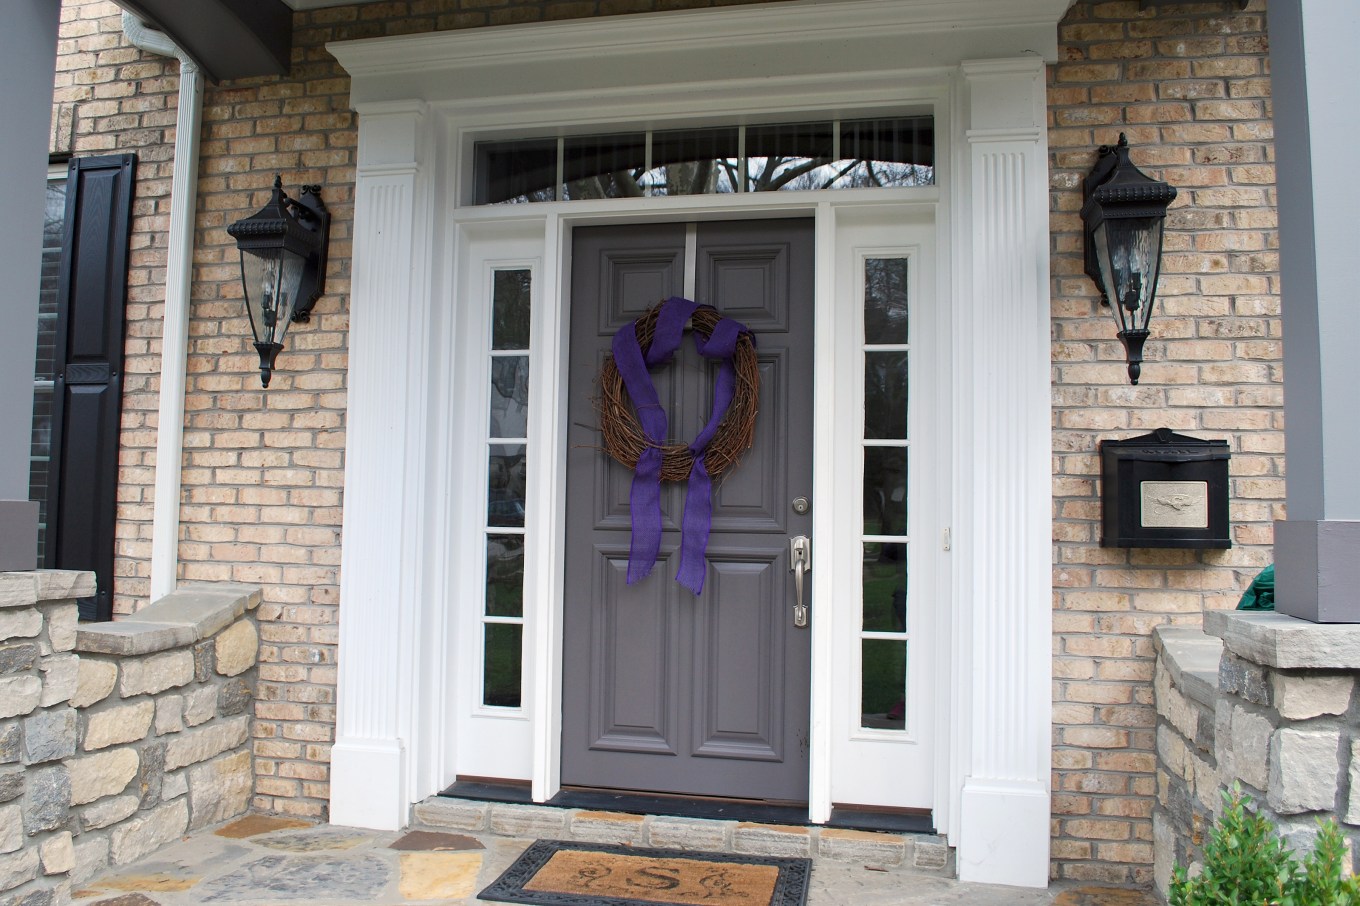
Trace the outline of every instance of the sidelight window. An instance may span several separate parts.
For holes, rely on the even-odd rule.
[[[522,704],[526,487],[528,431],[528,396],[530,357],[531,271],[527,269],[497,269],[492,273],[492,319],[486,363],[490,371],[487,432],[487,479],[485,521],[485,592],[482,616],[482,702],[483,706],[519,708]]]
[[[908,623],[908,483],[909,441],[907,428],[909,333],[907,278],[909,260],[904,257],[871,257],[863,260],[865,334],[863,340],[864,386],[862,588],[860,707],[862,728],[900,730],[908,726],[907,701]]]

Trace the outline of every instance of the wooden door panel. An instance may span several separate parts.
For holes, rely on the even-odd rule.
[[[790,499],[811,491],[812,223],[802,220],[698,224],[694,229],[695,261],[685,261],[685,225],[635,225],[578,229],[573,240],[572,268],[563,693],[562,780],[564,784],[699,795],[794,800],[806,799],[810,634],[793,628],[788,536],[810,533],[810,517],[791,514]],[[687,486],[683,481],[662,483],[663,552],[648,578],[630,587],[625,582],[631,527],[629,500],[633,474],[600,451],[595,379],[615,333],[661,299],[681,293],[686,263],[696,268],[696,296],[755,331],[763,385],[754,444],[739,467],[716,481],[705,589],[697,597],[674,581]],[[673,362],[652,372],[674,441],[693,438],[710,416],[717,365],[700,357],[687,336]]]
[[[784,333],[789,330],[790,272],[795,264],[790,257],[793,253],[790,243],[764,243],[728,242],[721,247],[702,250],[697,283],[699,292],[726,314],[758,332],[765,331]],[[714,228],[727,228],[725,223]]]
[[[715,585],[713,595],[699,614],[694,675],[694,755],[780,762],[784,721],[783,690],[776,687],[776,679],[785,675],[783,624],[772,607],[765,606],[784,582],[775,574],[778,560],[763,551],[710,551],[711,571],[709,581]]]
[[[596,550],[601,602],[590,646],[592,696],[595,700],[591,747],[603,750],[674,754],[678,751],[674,721],[676,685],[673,678],[674,665],[668,653],[674,650],[675,621],[666,590],[657,583],[637,594],[629,594],[625,583],[628,560],[628,549]]]
[[[788,495],[782,478],[786,472],[787,451],[781,440],[780,432],[757,429],[751,446],[742,457],[740,467],[713,484],[713,528],[725,532],[760,532],[787,533]],[[783,412],[788,404],[788,358],[781,349],[759,352],[760,390],[759,411],[763,413]]]
[[[682,225],[665,225],[656,229],[658,242],[671,242],[672,247],[647,244],[639,248],[603,248],[583,261],[573,259],[573,267],[600,267],[599,284],[604,291],[599,300],[586,300],[598,314],[598,329],[602,335],[612,335],[619,324],[634,320],[659,300],[675,295],[684,295],[684,229]],[[678,247],[673,245],[678,240]]]
[[[594,486],[597,490],[595,509],[595,530],[629,531],[631,527],[630,497],[633,472],[617,463],[604,451],[597,431],[598,415],[592,406],[585,424],[575,426],[595,433],[591,442],[599,454],[594,465]],[[669,412],[681,411],[684,392],[681,381],[676,381],[676,369],[666,368],[651,373],[660,403]],[[673,483],[663,483],[661,490],[663,531],[679,531],[682,502],[682,498],[677,496],[678,486]],[[644,312],[640,311],[625,318],[624,323],[630,322]],[[608,353],[602,349],[598,358],[601,365]],[[682,436],[682,427],[673,431],[673,435]],[[592,387],[592,396],[597,390]],[[594,373],[599,374],[598,365]]]

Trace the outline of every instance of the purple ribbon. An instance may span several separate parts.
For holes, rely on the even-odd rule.
[[[671,297],[661,306],[651,344],[645,357],[637,341],[635,323],[626,324],[615,335],[611,344],[615,362],[634,405],[648,445],[638,459],[630,492],[632,531],[627,581],[630,585],[649,575],[659,555],[662,527],[660,500],[660,476],[668,423],[648,368],[668,363],[680,345],[685,327],[700,303],[678,297]],[[694,331],[696,347],[704,357],[721,360],[709,422],[689,446],[694,455],[686,496],[677,580],[696,595],[701,593],[706,573],[705,553],[711,529],[712,483],[703,456],[735,396],[735,369],[733,358],[740,335],[748,331],[741,323],[724,318],[715,326],[707,340]]]

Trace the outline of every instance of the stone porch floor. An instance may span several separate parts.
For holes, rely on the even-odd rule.
[[[393,906],[459,906],[486,902],[475,897],[530,843],[530,839],[424,831],[376,832],[263,816],[248,816],[214,830],[191,835],[137,862],[91,880],[73,891],[73,902],[82,906],[185,906],[207,904],[230,906],[289,906],[293,904]],[[817,860],[808,906],[910,906],[916,904],[972,904],[976,906],[1155,906],[1157,901],[1147,892],[1070,886],[1031,890],[962,883],[942,877],[876,870],[861,864]]]

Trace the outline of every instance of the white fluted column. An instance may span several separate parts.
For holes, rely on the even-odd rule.
[[[423,591],[422,527],[425,517],[425,454],[428,432],[428,351],[431,332],[429,179],[432,153],[425,104],[410,101],[360,111],[351,284],[346,459],[338,655],[337,738],[332,751],[330,816],[332,823],[382,829],[400,828],[407,821],[414,749],[412,711],[415,698]]]
[[[958,693],[956,768],[961,786],[956,838],[960,878],[964,880],[1039,887],[1047,885],[1049,856],[1051,708],[1051,538],[1047,156],[1043,60],[1035,57],[964,63],[959,71],[964,130],[957,155],[961,300],[955,311],[955,352],[960,379],[954,400],[959,420],[958,546],[954,553],[957,599],[956,678]]]

